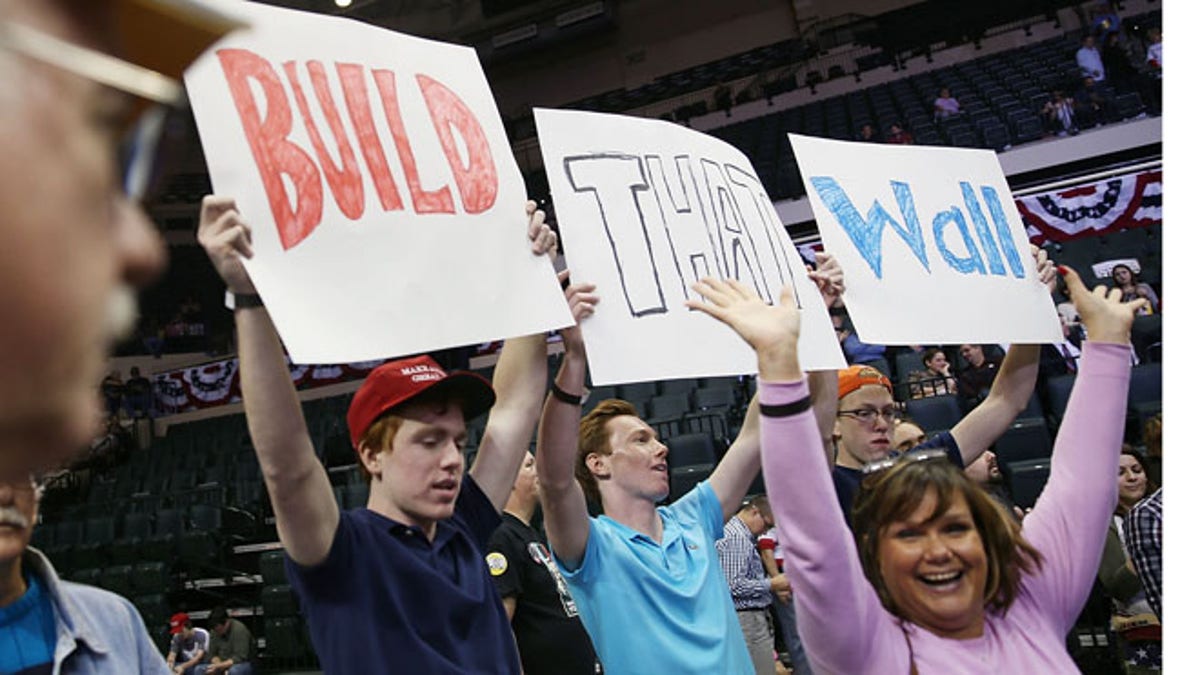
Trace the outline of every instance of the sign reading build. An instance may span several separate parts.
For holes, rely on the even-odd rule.
[[[406,36],[355,21],[246,3],[235,7],[253,27],[228,36],[187,72],[186,82],[216,193],[233,196],[253,228],[255,255],[246,265],[295,362],[354,362],[538,332],[572,323],[548,260],[529,253],[524,187],[483,72],[473,49]]]

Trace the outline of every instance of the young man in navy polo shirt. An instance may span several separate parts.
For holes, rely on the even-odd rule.
[[[520,673],[520,666],[511,628],[481,553],[499,520],[538,417],[547,378],[545,340],[542,334],[507,341],[495,371],[496,392],[484,379],[467,372],[446,373],[428,355],[392,362],[374,369],[352,400],[347,417],[350,435],[370,484],[367,508],[340,512],[328,477],[313,447],[270,315],[253,298],[254,288],[240,260],[251,255],[249,229],[231,200],[209,196],[203,202],[199,239],[231,292],[242,297],[235,311],[242,387],[250,433],[274,509],[279,537],[287,554],[287,572],[307,618],[316,652],[326,673]],[[466,421],[492,409],[475,463],[466,471],[462,449],[467,436]],[[529,236],[535,254],[553,250],[556,239],[531,201]]]

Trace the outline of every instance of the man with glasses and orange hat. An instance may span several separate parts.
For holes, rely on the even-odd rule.
[[[894,422],[898,413],[891,381],[880,371],[870,366],[856,365],[838,372],[838,405],[832,427],[836,451],[832,470],[838,499],[847,523],[863,474],[863,466],[893,456]],[[1041,345],[1014,345],[1007,352],[987,397],[951,429],[937,434],[909,451],[941,449],[961,468],[970,465],[1004,433],[1027,405],[1036,384]],[[1055,267],[1043,250],[1031,246],[1040,280],[1051,289],[1055,281]]]
[[[9,321],[0,335],[0,478],[22,478],[32,471],[57,465],[87,446],[95,431],[100,413],[96,387],[105,374],[109,347],[132,328],[136,305],[135,289],[153,279],[165,265],[165,246],[137,202],[149,176],[150,149],[163,120],[163,106],[179,109],[185,100],[180,74],[208,46],[238,24],[210,8],[185,0],[3,0],[0,4],[0,69],[5,85],[0,100],[0,136],[6,140],[0,164],[0,204],[4,213],[0,234],[0,315]]]

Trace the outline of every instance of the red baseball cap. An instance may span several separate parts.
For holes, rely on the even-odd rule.
[[[448,373],[427,354],[417,357],[389,362],[374,369],[352,399],[347,415],[348,428],[352,445],[356,447],[370,425],[386,411],[427,392],[437,390],[462,401],[464,418],[469,420],[487,411],[495,402],[495,393],[486,379],[470,371],[455,371]]]
[[[184,625],[189,619],[189,614],[182,612],[172,615],[169,622],[170,630],[170,634],[174,635],[182,632]]]

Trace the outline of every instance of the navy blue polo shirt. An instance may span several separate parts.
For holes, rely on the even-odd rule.
[[[490,502],[469,475],[464,478],[453,516],[439,523],[432,543],[419,530],[363,508],[343,512],[327,559],[314,567],[301,567],[289,558],[285,560],[287,576],[298,596],[323,671],[330,674],[415,673],[463,674],[488,673],[520,673],[520,663],[512,631],[483,556],[490,536],[502,520]]]
[[[845,521],[852,529],[851,516],[854,500],[863,479],[861,470],[835,465],[833,475],[835,489]],[[912,448],[909,452],[921,450],[940,449],[946,452],[948,458],[958,467],[963,468],[963,459],[957,442],[949,431],[942,431],[919,446]]]

